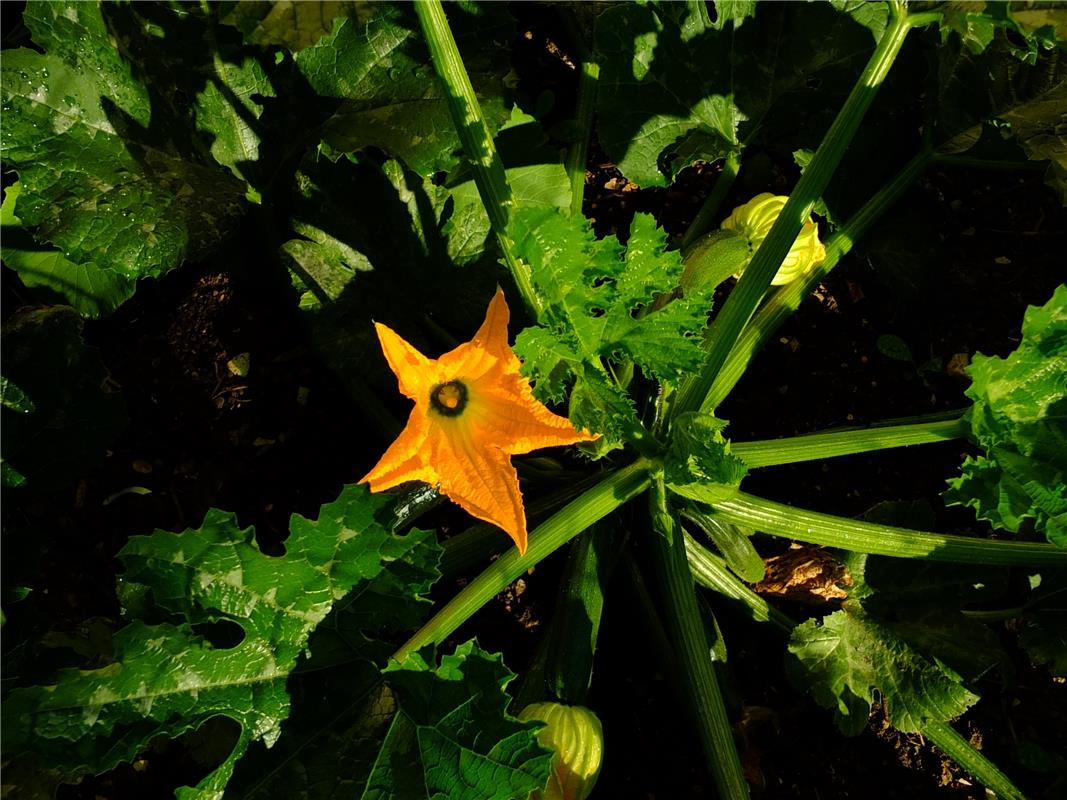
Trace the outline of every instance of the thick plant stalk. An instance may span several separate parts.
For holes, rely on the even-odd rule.
[[[512,203],[511,192],[504,169],[448,23],[440,0],[420,0],[413,5],[435,68],[448,98],[448,107],[460,141],[474,171],[474,180],[509,270],[530,314],[536,320],[541,310],[541,303],[533,287],[528,267],[516,256],[507,232],[508,210]]]
[[[891,21],[856,84],[790,196],[768,235],[745,270],[709,331],[708,342],[709,350],[698,375],[683,384],[670,411],[671,417],[700,408],[734,345],[752,315],[818,199],[824,190],[895,59],[911,27],[907,15],[896,15]]]
[[[928,721],[922,726],[921,733],[958,764],[967,772],[995,794],[1001,800],[1027,800],[1026,795],[995,765],[946,722]]]
[[[884,186],[840,229],[827,241],[825,258],[813,271],[803,278],[786,285],[774,292],[751,320],[735,343],[701,404],[701,410],[710,413],[724,400],[744,373],[753,357],[772,335],[799,307],[802,302],[852,248],[855,241],[865,234],[881,214],[897,200],[925,169],[932,157],[932,152],[925,150],[914,157],[893,180]]]
[[[694,715],[706,760],[720,797],[740,800],[749,796],[748,785],[744,777],[731,729],[713,667],[705,628],[700,613],[680,525],[667,507],[666,491],[661,472],[654,481],[650,495],[650,508],[654,530],[650,544],[652,550],[665,613],[665,625],[681,667],[680,671],[692,701]]]
[[[685,533],[684,538],[689,565],[694,579],[699,584],[728,598],[743,603],[753,621],[769,622],[785,632],[791,631],[795,624],[789,617],[775,608],[740,580],[731,572],[722,558],[706,550],[689,534]]]
[[[918,531],[849,519],[781,504],[739,491],[731,500],[711,504],[717,515],[729,522],[772,535],[864,553],[896,557],[979,564],[1067,567],[1067,551],[1050,544],[967,537]]]
[[[589,139],[591,135],[600,67],[588,54],[583,52],[579,69],[579,80],[576,116],[577,137],[566,154],[565,167],[571,187],[570,216],[580,216],[582,212]]]
[[[931,421],[902,425],[889,425],[821,432],[788,438],[731,443],[731,453],[743,460],[749,468],[768,467],[900,447],[954,440],[966,436],[966,428],[959,419],[960,412],[956,412],[953,419],[945,420],[943,415],[937,413]]]
[[[461,591],[394,653],[393,658],[402,662],[408,655],[429,644],[439,644],[485,604],[517,578],[568,541],[646,489],[649,484],[649,463],[642,458],[618,471],[570,503],[531,532],[526,554],[521,556],[515,547],[495,561]]]

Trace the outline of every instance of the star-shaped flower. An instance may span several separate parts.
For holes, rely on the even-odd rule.
[[[529,381],[519,374],[520,363],[508,345],[509,309],[499,287],[487,310],[485,320],[472,339],[435,360],[427,358],[387,326],[375,324],[384,355],[398,379],[400,392],[416,402],[405,428],[376,465],[362,480],[376,493],[409,481],[421,481],[433,485],[472,515],[503,528],[523,554],[527,546],[527,527],[517,475],[509,457],[544,447],[594,440],[596,435],[576,431],[568,419],[554,414],[534,398]]]

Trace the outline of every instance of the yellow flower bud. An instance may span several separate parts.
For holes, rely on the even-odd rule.
[[[520,720],[540,720],[547,724],[536,734],[540,744],[555,751],[550,778],[543,792],[531,794],[530,800],[585,800],[591,793],[598,778],[603,759],[603,733],[600,721],[592,711],[580,706],[570,706],[557,703],[545,702],[528,705],[519,715]]]
[[[776,196],[769,193],[761,193],[733,211],[720,227],[724,230],[733,230],[748,239],[750,256],[748,261],[766,237],[788,199],[786,196]],[[790,249],[781,267],[771,282],[772,285],[784,285],[808,273],[825,258],[825,246],[819,241],[817,224],[809,217],[805,222],[800,233]],[[740,276],[743,268],[735,276]]]

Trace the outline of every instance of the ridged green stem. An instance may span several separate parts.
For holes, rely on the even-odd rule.
[[[795,624],[789,617],[772,606],[759,595],[741,581],[731,572],[722,558],[706,550],[689,534],[685,533],[684,538],[689,565],[694,579],[699,584],[728,598],[743,603],[753,621],[769,622],[786,632],[791,631]]]
[[[1067,550],[1050,544],[968,537],[920,531],[854,520],[798,508],[740,492],[730,500],[711,504],[717,515],[730,522],[772,535],[869,554],[952,562],[1003,565],[1067,567]]]
[[[701,407],[730,352],[766,291],[816,202],[824,190],[895,59],[911,27],[905,14],[891,20],[864,70],[765,239],[757,251],[710,328],[707,340],[709,351],[698,375],[683,384],[670,412],[672,417]]]
[[[966,435],[966,427],[958,418],[950,420],[939,419],[923,423],[837,430],[780,439],[731,443],[731,453],[744,460],[749,469],[795,463],[885,449],[952,440]]]
[[[499,528],[488,523],[478,523],[447,539],[442,544],[443,553],[439,567],[443,580],[450,581],[487,562],[493,556],[512,546],[510,540],[501,536]],[[596,485],[604,477],[604,473],[593,473],[579,480],[567,483],[564,488],[529,502],[526,506],[526,516],[530,523],[537,522]]]
[[[1027,796],[992,762],[971,745],[967,740],[946,722],[926,721],[921,730],[922,734],[988,789],[995,793],[1000,800],[1027,800]]]
[[[583,52],[579,72],[578,96],[575,117],[577,137],[566,154],[565,167],[570,182],[571,192],[570,216],[580,216],[582,212],[589,140],[591,136],[600,66]]]
[[[408,655],[429,644],[439,644],[485,604],[517,578],[568,541],[646,489],[649,484],[649,463],[642,458],[614,473],[570,503],[531,532],[526,553],[521,556],[516,548],[511,549],[490,565],[464,588],[393,654],[396,660],[403,661]]]
[[[530,314],[536,320],[543,307],[533,287],[528,267],[516,257],[508,232],[508,210],[513,202],[506,174],[444,12],[440,0],[418,0],[414,6],[434,67],[447,95],[449,110],[460,141],[474,171],[474,180],[507,265]]]
[[[712,664],[707,636],[695,593],[694,581],[689,566],[681,527],[668,509],[663,474],[659,473],[654,479],[649,497],[654,530],[650,543],[661,593],[667,631],[680,666],[681,675],[691,700],[694,719],[697,725],[705,758],[720,797],[740,800],[750,795],[733,739],[732,731]]]
[[[835,234],[826,242],[826,257],[814,270],[803,278],[781,287],[772,294],[752,319],[735,343],[701,404],[701,410],[710,413],[724,400],[744,373],[753,357],[772,335],[799,307],[802,302],[852,248],[855,242],[864,235],[885,210],[898,200],[905,191],[925,169],[933,155],[930,151],[923,151],[913,158],[894,179],[885,185]]]

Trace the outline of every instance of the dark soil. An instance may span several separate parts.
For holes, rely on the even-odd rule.
[[[198,526],[210,506],[232,510],[268,552],[281,552],[291,513],[311,516],[367,470],[384,443],[368,430],[337,377],[314,358],[288,296],[262,281],[256,265],[236,262],[229,268],[190,264],[161,280],[142,284],[134,298],[107,320],[86,324],[85,340],[98,347],[127,404],[130,424],[99,469],[51,498],[5,512],[5,554],[35,568],[5,568],[5,580],[24,580],[35,589],[27,606],[6,607],[6,663],[63,666],[71,656],[20,642],[20,632],[40,634],[40,622],[82,643],[83,654],[121,622],[114,588],[118,550],[130,535]],[[1039,176],[945,171],[929,172],[899,205],[902,223],[919,213],[939,233],[938,258],[914,298],[902,294],[892,275],[861,250],[849,256],[770,343],[720,410],[734,439],[768,438],[965,406],[966,379],[955,368],[961,354],[1006,354],[1016,347],[1024,307],[1046,302],[1063,275],[1061,256],[1067,249],[1067,220]],[[842,738],[828,713],[790,685],[781,666],[785,642],[775,633],[746,621],[713,600],[731,655],[722,675],[748,775],[758,798],[947,798],[977,800],[986,794],[921,738],[892,731],[879,711],[859,738]],[[610,588],[590,704],[604,720],[608,756],[594,798],[709,798],[715,796],[675,688],[647,645],[626,580],[620,574]],[[961,442],[757,471],[744,484],[753,494],[833,513],[856,516],[882,500],[928,501],[942,530],[980,530],[969,511],[943,508],[938,495],[968,449]],[[977,689],[984,699],[955,725],[1036,798],[1054,798],[1049,776],[1021,766],[1025,747],[1034,742],[1053,754],[1067,752],[1067,684],[1032,666],[1007,636],[1014,675],[988,675]],[[601,153],[590,153],[586,210],[602,235],[625,228],[634,210],[651,211],[673,234],[683,231],[719,174],[715,165],[690,168],[671,189],[644,190],[627,183]],[[518,672],[526,664],[553,606],[559,558],[544,563],[456,635],[476,635]],[[65,798],[161,798],[210,769],[197,756],[197,741],[155,747],[136,763],[61,791]],[[566,61],[544,46],[547,33],[531,26],[532,62],[547,64],[544,81],[566,84]],[[915,355],[915,364],[890,359],[879,351],[876,340],[885,333],[901,336]],[[7,312],[29,295],[5,267],[4,298]],[[749,179],[782,192],[795,177],[784,170]],[[42,551],[18,537],[43,529],[52,539]],[[446,506],[431,520],[453,528],[463,516]],[[784,543],[761,541],[767,557],[782,553]],[[798,616],[812,611],[787,600],[784,608]],[[148,494],[121,493],[131,487],[149,489]]]

